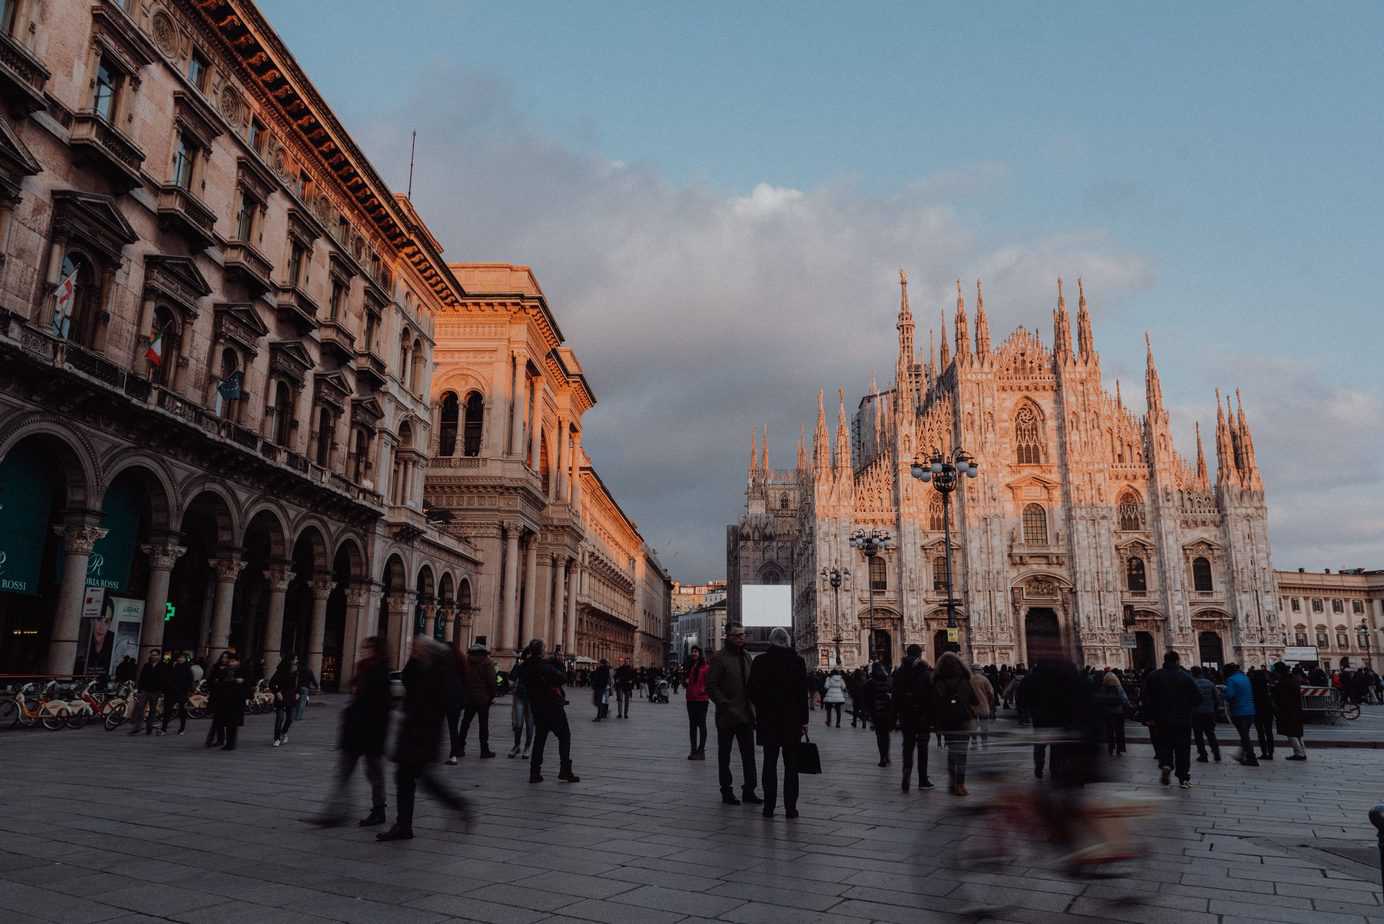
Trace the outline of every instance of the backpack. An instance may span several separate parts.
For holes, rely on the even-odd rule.
[[[939,705],[938,721],[941,728],[958,729],[968,725],[972,717],[972,713],[969,694],[973,693],[968,683],[963,680],[937,685]]]

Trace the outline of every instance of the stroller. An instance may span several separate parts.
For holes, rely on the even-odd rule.
[[[670,694],[671,686],[667,680],[660,680],[655,686],[653,694],[650,699],[652,703],[668,704],[670,701]]]

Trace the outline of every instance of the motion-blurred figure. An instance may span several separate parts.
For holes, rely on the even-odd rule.
[[[372,807],[368,816],[358,824],[363,827],[381,824],[386,820],[386,802],[382,757],[390,719],[391,701],[388,663],[382,638],[370,637],[362,643],[362,657],[356,667],[353,684],[353,698],[342,714],[339,742],[341,752],[332,791],[322,815],[312,820],[323,827],[334,827],[344,823],[347,803],[347,786],[359,760],[364,759],[366,775],[371,789]]]

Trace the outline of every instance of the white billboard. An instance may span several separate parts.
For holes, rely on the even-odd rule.
[[[741,614],[742,624],[746,627],[761,627],[768,628],[779,627],[792,628],[792,589],[790,585],[744,585],[741,589]]]

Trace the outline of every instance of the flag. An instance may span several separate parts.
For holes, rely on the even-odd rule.
[[[61,279],[54,293],[55,303],[52,324],[53,333],[57,336],[65,338],[69,335],[71,316],[75,305],[76,269]]]
[[[218,394],[226,401],[238,400],[242,397],[241,387],[243,376],[242,370],[235,370],[217,385]]]
[[[153,339],[146,352],[146,357],[151,364],[156,367],[161,366],[163,353],[163,330],[157,330],[154,335]]]

